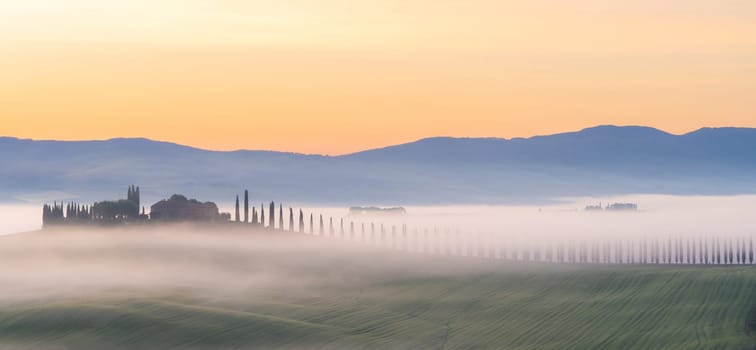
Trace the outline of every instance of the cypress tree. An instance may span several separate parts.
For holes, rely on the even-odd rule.
[[[289,231],[295,231],[294,224],[294,217],[293,210],[290,206],[289,211]]]
[[[624,256],[624,252],[623,247],[622,240],[619,240],[618,243],[618,263],[623,264],[625,261]]]
[[[245,189],[244,194],[244,223],[248,223],[249,221],[249,203],[248,190]]]
[[[314,235],[314,222],[313,215],[311,212],[310,221],[310,234],[313,235]]]
[[[747,249],[746,242],[745,238],[742,238],[742,262],[744,265],[747,264]]]
[[[682,254],[680,247],[680,242],[679,238],[674,240],[674,263],[679,264],[680,262],[681,252]]]
[[[392,225],[391,230],[391,243],[392,247],[394,247],[396,243],[396,229],[395,225]]]
[[[739,250],[741,254],[741,259],[739,260],[743,263],[741,264],[746,264],[746,249],[745,240],[746,239],[742,238],[740,240],[740,248]]]
[[[264,207],[264,203],[261,203],[260,218],[260,223],[262,227],[265,227],[265,216]]]
[[[754,254],[753,243],[753,239],[754,238],[750,237],[749,248],[749,263],[752,265],[754,261]]]
[[[685,242],[686,246],[685,255],[685,262],[686,264],[690,264],[690,239],[687,239]]]
[[[344,225],[343,218],[341,218],[340,221],[340,238],[343,238],[345,235],[344,229]]]
[[[281,202],[279,205],[279,229],[283,231],[284,229],[284,220],[282,204]]]
[[[236,223],[240,222],[240,212],[239,201],[239,197],[237,194],[236,198],[235,207],[235,212],[234,221],[238,222]]]
[[[694,262],[695,262],[699,264],[702,264],[703,258],[703,244],[701,238],[699,238],[698,243],[698,249],[694,255]],[[693,245],[695,251],[696,245],[695,239],[694,238]],[[696,261],[695,257],[699,258],[698,259],[697,262]]]
[[[402,245],[404,250],[408,250],[407,235],[407,226],[408,225],[404,224],[402,226]]]
[[[329,236],[334,236],[335,234],[333,223],[333,221],[332,217],[329,217]]]
[[[299,231],[300,233],[304,233],[305,227],[304,221],[304,217],[302,209],[300,209],[299,212]]]
[[[320,214],[320,220],[319,235],[323,236],[324,234],[324,223],[322,214]]]
[[[661,254],[661,247],[657,238],[654,243],[654,256],[655,264],[660,264]]]
[[[676,250],[677,258],[677,262],[678,264],[682,264],[683,255],[682,240],[682,239],[678,237],[676,242],[675,246],[677,246]]]
[[[273,201],[271,201],[269,207],[269,213],[268,211],[269,219],[269,227],[273,229],[275,229],[275,205]]]

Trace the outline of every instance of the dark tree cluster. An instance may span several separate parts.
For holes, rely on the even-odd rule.
[[[127,200],[133,202],[138,209],[140,206],[140,191],[139,187],[134,185],[130,185],[128,190],[127,193]]]
[[[119,200],[95,202],[90,206],[72,202],[65,205],[56,203],[52,205],[47,204],[43,205],[43,226],[58,224],[84,224],[88,223],[105,224],[114,224],[146,220],[147,216],[142,207],[142,214],[139,213],[140,197],[140,190],[138,186],[130,185],[127,190],[127,198]]]
[[[85,223],[92,220],[91,210],[89,206],[83,205],[73,202],[67,203],[64,208],[63,203],[58,204],[56,201],[53,205],[43,204],[43,226],[46,226],[58,224],[64,224]]]
[[[230,218],[230,214],[226,213],[220,213],[216,204],[212,202],[201,202],[194,199],[189,199],[182,195],[175,194],[168,199],[162,200],[151,206],[151,212],[150,216],[152,221],[193,221],[216,222],[227,222]]]
[[[130,200],[122,200],[124,199],[116,201],[109,201],[95,202],[92,207],[91,211],[93,220],[104,223],[120,223],[139,219],[139,208],[135,202]]]

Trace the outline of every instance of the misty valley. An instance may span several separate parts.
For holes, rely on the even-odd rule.
[[[0,350],[756,350],[756,0],[399,0],[129,0],[0,0]]]
[[[754,344],[754,331],[748,320],[755,314],[756,274],[753,269],[752,223],[744,220],[756,207],[756,196],[688,197],[639,195],[610,198],[567,198],[548,206],[470,206],[406,207],[400,214],[365,213],[363,209],[316,207],[289,209],[280,203],[246,208],[243,194],[238,202],[221,203],[217,212],[231,212],[215,221],[114,224],[52,223],[43,229],[0,237],[0,346],[12,349],[136,349],[245,349],[377,349],[503,348],[522,349],[648,349],[747,348]],[[628,202],[639,203],[638,211],[600,212],[584,209],[599,203]],[[83,211],[68,203],[66,208],[77,221]]]

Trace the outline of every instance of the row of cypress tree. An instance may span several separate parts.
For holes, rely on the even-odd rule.
[[[278,208],[278,223],[276,227],[275,215],[276,207],[274,202],[269,202],[267,228],[307,233],[314,235],[344,239],[357,239],[367,242],[389,243],[394,248],[424,252],[455,255],[472,255],[513,260],[579,264],[753,264],[754,260],[753,239],[722,239],[718,237],[698,238],[674,238],[636,241],[630,240],[622,240],[595,242],[584,241],[578,242],[572,241],[556,243],[507,244],[491,239],[472,238],[466,241],[458,231],[423,230],[422,235],[416,228],[409,236],[406,225],[401,225],[401,234],[398,236],[396,226],[391,226],[390,236],[382,223],[377,233],[375,223],[369,223],[369,231],[366,230],[366,223],[361,223],[361,233],[358,237],[353,220],[349,223],[348,236],[344,226],[344,218],[340,219],[338,234],[332,217],[327,218],[327,230],[324,215],[319,215],[319,222],[316,230],[314,213],[309,216],[309,231],[305,231],[304,212],[299,208],[298,227],[296,227],[293,208],[288,208],[288,228],[284,224],[284,211],[281,203]],[[249,194],[245,189],[243,200],[243,222],[240,213],[239,195],[236,199],[236,208],[234,221],[249,223],[265,226],[265,205],[261,204],[259,212],[253,206],[251,221],[249,219]]]
[[[54,224],[84,222],[92,220],[91,207],[87,205],[83,205],[75,202],[70,202],[66,204],[54,202],[52,205],[48,204],[43,204],[43,213],[42,217],[43,221],[43,226]]]

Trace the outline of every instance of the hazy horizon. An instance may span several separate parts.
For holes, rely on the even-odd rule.
[[[750,126],[744,125],[740,126],[736,125],[703,125],[680,131],[675,132],[666,130],[652,125],[628,124],[624,125],[612,124],[593,124],[574,129],[557,130],[550,133],[543,133],[523,135],[517,135],[506,137],[492,134],[490,135],[472,136],[468,135],[427,135],[416,138],[403,140],[396,143],[382,144],[376,145],[370,148],[356,149],[350,151],[346,153],[319,153],[288,151],[284,149],[259,149],[245,148],[227,149],[205,148],[196,144],[188,144],[168,139],[155,139],[146,137],[139,135],[116,135],[105,138],[45,138],[23,137],[12,135],[0,135],[0,137],[15,138],[20,140],[43,141],[81,142],[98,141],[106,141],[120,139],[145,139],[151,141],[169,143],[209,151],[227,152],[242,151],[258,151],[290,153],[294,153],[306,155],[317,155],[335,157],[349,155],[357,153],[416,142],[422,140],[436,138],[475,139],[500,139],[504,140],[521,139],[525,139],[578,132],[589,129],[601,127],[639,127],[655,129],[671,135],[681,136],[695,132],[704,129],[724,129],[733,128],[756,129],[756,125]]]
[[[297,219],[299,208],[304,211],[306,228],[309,230],[309,215],[313,213],[316,225],[322,214],[327,228],[329,218],[334,218],[334,225],[338,230],[341,218],[345,220],[346,228],[351,220],[357,224],[373,222],[380,224],[426,228],[437,227],[471,231],[507,232],[514,234],[538,233],[550,237],[577,233],[596,235],[611,227],[612,234],[625,235],[679,234],[683,235],[694,234],[747,235],[756,234],[756,223],[742,220],[756,210],[756,195],[716,196],[626,195],[623,196],[558,198],[554,202],[542,205],[487,205],[473,204],[465,205],[405,206],[408,214],[401,216],[349,216],[348,207],[319,206],[311,204],[299,204],[292,207]],[[41,204],[0,205],[0,234],[9,234],[36,230],[41,228],[41,208]],[[585,206],[601,203],[605,205],[620,202],[638,203],[639,212],[603,212],[597,213],[584,211]],[[234,202],[218,202],[220,212],[234,213]],[[288,208],[294,204],[285,204],[285,221],[288,222]],[[499,224],[490,224],[496,220]],[[259,207],[259,203],[251,203]]]

